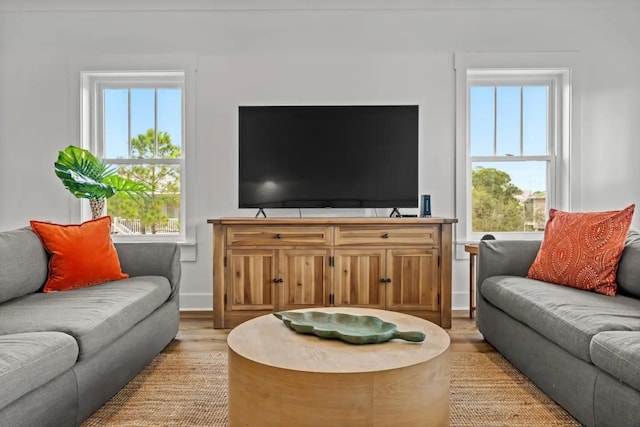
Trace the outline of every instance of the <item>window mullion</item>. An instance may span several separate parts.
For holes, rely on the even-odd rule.
[[[92,135],[95,139],[91,144],[90,149],[96,149],[96,157],[102,158],[105,153],[104,122],[104,99],[103,88],[96,84],[95,90],[91,91],[94,97],[92,104],[96,110],[92,121],[95,128]]]
[[[558,154],[556,145],[558,136],[557,131],[557,101],[558,97],[555,81],[553,81],[548,85],[547,94],[547,149],[547,153],[554,159],[549,164],[547,176],[549,180],[548,187],[547,208],[553,207],[557,207],[558,202],[557,197],[557,189],[556,182],[558,177],[557,172],[557,161],[556,157]]]
[[[557,105],[554,100],[557,99],[556,86],[553,81],[548,87],[547,106],[548,113],[547,114],[547,148],[548,154],[557,155],[556,147],[557,125],[556,127],[557,119]]]
[[[524,101],[523,103],[524,93],[523,86],[520,86],[520,155],[522,156],[524,153],[524,131],[523,127],[524,123],[524,110],[523,112],[524,106]]]
[[[548,155],[530,155],[524,156],[470,156],[471,162],[509,162],[532,161],[551,161],[552,156]]]
[[[157,88],[154,88],[154,158],[158,158],[158,99]]]
[[[493,106],[494,108],[493,117],[494,121],[493,126],[493,153],[495,157],[497,154],[497,86],[494,86]]]
[[[131,114],[131,88],[127,89],[127,137],[128,157],[130,158],[132,157],[131,136],[131,123],[132,119]]]
[[[140,158],[132,158],[128,159],[116,158],[110,159],[104,159],[104,163],[115,164],[120,164],[124,165],[131,164],[137,164],[135,165],[146,164],[150,165],[153,164],[171,164],[180,165],[182,160],[181,158],[160,158],[156,159]]]

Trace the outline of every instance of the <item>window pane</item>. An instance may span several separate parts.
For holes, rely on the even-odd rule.
[[[155,154],[156,150],[155,145],[155,104],[154,95],[155,89],[131,89],[131,154],[132,158],[155,158]]]
[[[104,113],[103,125],[104,129],[105,152],[104,154],[106,158],[125,158],[129,156],[128,149],[128,89],[106,89],[103,91]]]
[[[494,155],[494,87],[485,87],[477,86],[470,88],[469,124],[470,140],[470,152],[472,156],[483,156]]]
[[[134,201],[117,195],[107,200],[107,214],[112,217],[112,233],[124,235],[133,234],[180,234],[180,167],[175,165],[132,165],[120,167],[118,171],[119,175],[147,185],[150,189],[148,196]]]
[[[516,161],[512,162],[472,162],[472,232],[503,232],[526,231],[539,231],[544,229],[547,209],[546,201],[547,187],[547,175],[548,161]]]
[[[157,157],[162,158],[173,158],[180,157],[180,148],[182,144],[181,138],[182,136],[182,91],[178,88],[172,88],[168,89],[157,89],[157,102],[158,132],[159,132]]]
[[[496,100],[496,127],[497,155],[521,155],[520,144],[520,87],[501,86],[503,87],[497,87]]]
[[[548,124],[547,120],[548,116],[547,108],[548,104],[548,90],[546,86],[529,86],[523,88],[523,149],[524,155],[547,155]]]

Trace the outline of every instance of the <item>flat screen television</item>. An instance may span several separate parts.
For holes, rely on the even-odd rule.
[[[239,106],[239,208],[405,208],[418,206],[418,105],[363,105],[357,106]]]

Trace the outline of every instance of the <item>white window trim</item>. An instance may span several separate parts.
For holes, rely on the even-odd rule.
[[[549,176],[550,190],[548,208],[570,210],[581,203],[572,197],[571,188],[572,177],[579,176],[579,144],[581,107],[580,96],[580,55],[575,52],[562,52],[560,53],[495,53],[455,54],[456,90],[456,184],[455,211],[459,221],[456,230],[456,258],[461,259],[469,257],[463,250],[465,244],[477,241],[484,233],[472,233],[470,212],[471,198],[471,178],[469,148],[468,111],[469,75],[473,74],[473,83],[485,80],[488,84],[496,78],[500,77],[500,84],[509,79],[508,75],[515,75],[519,84],[531,76],[530,82],[541,81],[536,77],[545,74],[543,80],[551,79],[557,81],[558,99],[561,104],[553,109],[557,122],[554,144],[556,165],[552,165],[556,172],[555,177]],[[538,240],[542,238],[542,232],[491,233],[499,239],[509,239]]]
[[[181,170],[180,182],[181,200],[181,232],[177,235],[136,235],[128,236],[116,235],[112,237],[114,241],[136,242],[161,241],[175,241],[186,245],[195,243],[195,238],[189,239],[187,217],[187,196],[186,191],[188,179],[187,175],[186,160],[188,155],[186,109],[186,73],[182,71],[141,71],[89,72],[81,72],[82,92],[81,107],[82,121],[82,147],[89,150],[100,158],[104,158],[103,148],[99,136],[103,132],[101,119],[103,107],[99,93],[102,89],[110,87],[121,87],[125,84],[127,88],[170,87],[180,87],[182,94],[182,121],[181,138],[182,142],[180,159],[163,160],[145,160],[144,163],[174,163],[180,166]],[[85,221],[91,218],[91,214],[88,203],[82,203],[81,214],[81,220]]]

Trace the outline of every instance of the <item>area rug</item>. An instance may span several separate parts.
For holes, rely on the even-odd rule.
[[[128,426],[132,427],[161,426],[223,427],[228,425],[227,416],[227,352],[161,353],[145,369],[107,403],[83,423],[82,427]],[[536,387],[499,354],[493,353],[451,353],[451,426],[528,426],[580,426],[575,420]]]

